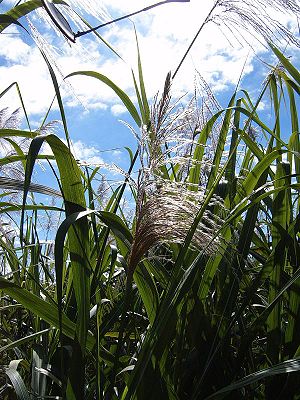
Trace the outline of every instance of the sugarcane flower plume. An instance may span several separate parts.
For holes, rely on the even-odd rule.
[[[177,107],[172,104],[170,95],[171,83],[170,74],[168,74],[164,90],[160,100],[155,99],[151,112],[151,124],[142,128],[140,134],[136,135],[139,145],[141,168],[139,172],[136,187],[137,194],[135,231],[128,262],[130,273],[133,273],[138,263],[146,254],[150,250],[163,243],[172,243],[183,244],[190,228],[193,224],[195,217],[202,208],[206,194],[205,182],[191,183],[186,179],[189,168],[193,165],[190,148],[197,145],[194,140],[194,133],[199,127],[199,121],[198,114],[188,101],[186,107]],[[208,255],[216,252],[221,238],[215,237],[223,222],[222,216],[225,211],[223,200],[215,195],[212,199],[194,233],[191,246],[201,250]],[[199,166],[204,169],[212,166],[208,160]],[[175,179],[173,170],[178,171]]]
[[[164,243],[183,243],[196,216],[202,207],[205,196],[205,191],[201,189],[196,191],[190,190],[186,185],[173,183],[169,181],[159,180],[155,182],[156,188],[148,193],[144,192],[143,199],[138,198],[137,220],[135,233],[128,264],[132,272],[138,263],[147,252],[149,250],[159,244]],[[217,231],[221,228],[223,221],[219,215],[208,210],[206,210],[193,236],[192,243],[192,247],[202,250],[205,254],[210,255],[217,252],[218,247],[220,243],[220,238],[214,238]],[[223,201],[219,197],[214,196],[210,203],[209,208],[219,209],[224,210]]]
[[[294,34],[293,30],[288,29],[282,21],[278,19],[278,15],[290,15],[294,16],[298,19],[300,15],[300,6],[298,0],[246,0],[242,1],[238,0],[216,0],[214,4],[213,10],[207,18],[206,23],[212,21],[218,25],[222,31],[225,27],[230,33],[230,37],[233,37],[242,43],[244,41],[248,42],[249,34],[257,40],[263,43],[263,41],[271,42],[278,41],[279,43],[283,41],[292,43],[299,47],[300,43],[299,38]]]

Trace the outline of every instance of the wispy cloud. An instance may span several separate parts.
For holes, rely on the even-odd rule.
[[[113,106],[112,104],[111,111],[114,116],[119,116],[125,113],[126,113],[126,109],[124,105],[120,104],[114,104]]]
[[[214,1],[201,2],[192,0],[184,4],[175,3],[162,6],[148,13],[144,13],[134,18],[141,52],[147,90],[150,98],[162,87],[167,72],[175,69],[188,45]],[[131,71],[131,66],[136,67],[137,53],[133,25],[126,21],[101,31],[105,38],[110,41],[124,59],[125,63],[107,50],[105,46],[95,41],[93,35],[78,39],[76,44],[70,46],[66,41],[51,34],[52,30],[47,30],[45,34],[50,42],[61,49],[54,54],[55,61],[64,76],[77,70],[94,70],[106,75],[134,98]],[[247,57],[244,74],[249,74],[253,69],[254,54],[249,52],[249,48],[240,46],[232,36],[234,48],[216,25],[208,24],[189,55],[173,85],[174,96],[179,96],[188,91],[193,90],[194,84],[195,69],[199,70],[202,75],[215,91],[219,92],[236,83]],[[0,91],[14,81],[19,83],[29,114],[41,114],[46,112],[54,96],[54,92],[46,65],[37,47],[29,44],[23,33],[21,36],[0,35]],[[88,109],[109,109],[113,115],[120,115],[125,111],[112,90],[103,84],[90,78],[78,76],[68,79],[74,90],[62,83],[62,78],[58,76],[65,104],[69,107],[76,107],[82,103]],[[145,0],[133,0],[129,2],[121,2],[117,0],[101,0],[102,10],[106,7],[113,17],[142,8],[150,3]],[[19,102],[14,94],[5,98],[5,102],[15,108]],[[291,19],[284,15],[283,22],[288,23]],[[102,18],[106,19],[103,11]],[[53,107],[58,107],[54,102]]]
[[[100,155],[100,150],[96,147],[88,144],[81,140],[71,141],[71,150],[76,160],[80,161],[78,162],[94,165],[104,165],[104,161]],[[53,155],[52,151],[49,145],[45,143],[42,148],[41,154],[48,155]],[[66,139],[61,140],[67,145]]]

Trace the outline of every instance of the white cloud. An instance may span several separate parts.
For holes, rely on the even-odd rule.
[[[125,113],[126,113],[126,109],[124,105],[120,104],[115,104],[111,107],[111,111],[114,116],[119,116]]]
[[[37,48],[31,47],[24,42],[21,37],[0,35],[0,56],[3,60],[0,66],[0,92],[7,88],[11,83],[16,82],[19,84],[20,90],[28,112],[32,114],[46,112],[54,96],[54,90],[50,80],[46,65],[42,58],[40,53]],[[10,92],[0,99],[0,109],[5,105],[14,108],[20,107],[21,103],[18,95],[16,91],[11,90]]]
[[[107,104],[102,103],[100,102],[96,102],[94,103],[90,102],[89,104],[89,108],[92,109],[97,109],[106,110],[107,108]]]
[[[103,163],[103,161],[99,156],[99,151],[96,147],[92,146],[87,146],[83,141],[79,140],[72,143],[72,150],[74,154],[75,157],[80,160],[85,161],[89,163],[99,163],[97,164]]]
[[[6,35],[2,35],[1,37],[0,56],[5,58],[8,63],[24,63],[28,58],[30,54],[31,50],[30,46],[23,41],[21,37],[15,36]],[[10,30],[11,34],[17,33],[16,29]],[[11,45],[13,40],[14,46]]]
[[[71,141],[71,149],[75,159],[80,161],[80,162],[89,164],[94,165],[103,165],[104,163],[103,159],[100,156],[100,150],[93,146],[89,145],[85,143],[81,140]],[[53,155],[52,151],[49,145],[45,143],[42,148],[41,154],[48,155]],[[64,139],[61,140],[67,145],[67,141]]]
[[[257,110],[258,111],[263,111],[267,109],[268,107],[268,105],[265,101],[261,100],[258,105]]]
[[[202,2],[191,0],[190,3],[178,3],[163,5],[133,18],[137,28],[148,97],[152,98],[158,90],[162,90],[165,77],[169,70],[174,71],[192,39],[213,3],[213,0]],[[125,21],[99,31],[110,41],[126,62],[119,59],[106,49],[105,45],[95,41],[93,34],[78,39],[76,44],[69,46],[64,40],[60,40],[61,51],[57,52],[52,61],[58,65],[64,76],[72,72],[82,70],[99,72],[107,76],[134,99],[134,92],[130,65],[133,65],[136,72],[137,54],[133,25]],[[195,72],[196,68],[216,92],[220,92],[231,84],[236,85],[249,51],[246,47],[238,46],[235,40],[233,48],[215,24],[210,24],[205,26],[177,76],[173,86],[174,96],[179,96],[188,91],[193,90]],[[3,60],[0,66],[0,92],[11,83],[15,81],[19,82],[23,97],[29,114],[42,114],[46,112],[54,96],[53,88],[46,65],[38,49],[25,43],[22,36],[0,35],[0,56]],[[66,81],[73,86],[74,91],[67,85],[60,86],[66,106],[75,107],[81,102],[89,109],[110,109],[114,116],[123,113],[124,109],[112,89],[91,77],[73,76]],[[128,3],[117,0],[97,0],[109,9],[114,17],[149,5],[148,0],[132,0]],[[19,105],[19,101],[15,93],[5,96],[5,104]],[[252,72],[253,53],[251,52],[244,70],[245,74]],[[49,35],[50,29],[45,36],[53,40],[54,35]],[[61,76],[57,75],[58,81],[62,82]],[[91,5],[95,6],[96,2],[91,1]],[[4,100],[0,98],[0,105]],[[288,21],[285,16],[284,22]],[[57,104],[52,105],[57,108]]]
[[[112,153],[113,156],[116,157],[120,156],[122,153],[122,151],[118,150],[113,150]]]

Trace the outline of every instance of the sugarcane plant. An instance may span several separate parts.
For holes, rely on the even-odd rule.
[[[71,151],[67,120],[56,74],[46,54],[41,50],[56,92],[66,143],[45,128],[34,131],[0,127],[1,140],[11,144],[15,152],[1,159],[1,169],[17,165],[24,177],[24,185],[20,188],[20,180],[10,180],[10,191],[21,192],[21,198],[8,199],[7,182],[1,197],[1,216],[14,219],[16,229],[1,229],[1,262],[0,393],[3,398],[38,399],[48,398],[75,399],[241,399],[296,399],[300,397],[299,371],[300,367],[299,316],[299,188],[300,180],[298,98],[300,91],[300,74],[290,60],[269,41],[268,46],[279,62],[269,69],[257,98],[252,98],[246,89],[236,88],[226,107],[221,107],[202,80],[205,91],[182,104],[172,99],[172,73],[167,75],[162,93],[149,102],[144,82],[140,52],[137,45],[138,62],[137,73],[133,73],[136,103],[106,76],[94,71],[76,71],[65,78],[71,81],[74,75],[109,86],[122,101],[134,123],[128,127],[135,136],[137,144],[135,151],[128,149],[129,165],[122,183],[111,191],[108,199],[101,201],[95,187],[100,169],[78,163]],[[59,186],[58,192],[32,182],[34,166],[39,159],[50,160]],[[50,213],[57,213],[59,222],[52,241],[40,242],[39,222]],[[128,219],[122,206],[128,186],[135,201],[134,216]],[[55,195],[61,204],[45,205],[35,201],[35,192]],[[259,110],[263,101],[272,111],[272,118],[267,123]],[[211,14],[222,6],[229,12],[235,12],[228,1],[217,1]],[[16,20],[17,15],[12,13],[1,20],[2,28]],[[40,151],[45,142],[53,152],[48,156]],[[20,148],[20,137],[30,141],[28,149]],[[38,2],[27,2],[27,11],[39,6]],[[287,115],[289,119],[282,130],[282,118]],[[15,87],[7,86],[0,98]],[[138,170],[137,178],[133,173],[135,166]]]

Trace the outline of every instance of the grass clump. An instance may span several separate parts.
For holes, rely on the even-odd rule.
[[[0,210],[3,217],[15,215],[17,229],[11,231],[1,230],[0,319],[0,394],[1,398],[40,399],[215,399],[219,398],[276,399],[296,399],[300,396],[298,323],[300,315],[299,279],[299,143],[298,100],[300,78],[298,70],[273,44],[268,44],[281,65],[272,68],[262,83],[262,91],[257,99],[252,99],[247,90],[233,92],[226,109],[221,108],[202,79],[206,94],[200,108],[194,98],[183,108],[171,98],[171,73],[167,76],[162,95],[149,104],[143,79],[142,64],[138,53],[139,79],[134,79],[138,108],[127,95],[107,77],[91,70],[71,73],[99,80],[116,92],[137,125],[130,128],[138,140],[135,154],[129,149],[130,165],[123,181],[100,206],[95,183],[99,171],[78,163],[70,150],[64,106],[52,65],[43,52],[59,102],[67,145],[45,126],[36,132],[18,130],[13,117],[7,117],[5,110],[1,112],[0,135],[14,147],[14,153],[1,159],[1,169],[17,165],[24,177],[24,186],[20,187],[20,179],[10,177],[10,190],[21,192],[22,199],[13,200],[3,193]],[[33,167],[41,157],[56,162],[59,191],[32,183]],[[222,22],[233,23],[232,13],[244,19],[240,3],[229,1],[216,1],[208,19],[216,21],[222,8]],[[41,216],[52,211],[59,215],[54,241],[41,242],[38,226]],[[63,200],[61,206],[39,204],[28,199],[35,192],[55,195]],[[132,219],[126,218],[121,206],[128,185],[136,202]],[[266,100],[274,111],[273,120],[264,123],[258,109]],[[275,1],[276,8],[286,7],[297,14],[299,10],[295,2]],[[53,150],[50,158],[40,153],[44,142]],[[280,123],[283,114],[290,119],[283,134]],[[20,137],[31,143],[27,149],[21,146]],[[257,131],[265,138],[262,146],[258,141]],[[140,168],[135,181],[133,171],[137,164]],[[244,7],[253,7],[246,1]],[[256,1],[261,8],[265,3]]]

